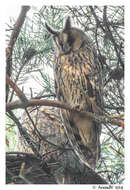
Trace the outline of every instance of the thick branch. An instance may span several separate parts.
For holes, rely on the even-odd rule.
[[[101,116],[97,115],[94,113],[84,111],[78,110],[80,109],[75,109],[68,105],[58,101],[50,100],[42,100],[32,99],[28,101],[26,97],[19,88],[7,75],[6,77],[6,81],[13,89],[15,91],[22,102],[17,101],[12,103],[8,103],[6,107],[6,110],[9,111],[11,110],[20,108],[25,109],[28,107],[35,106],[49,106],[56,107],[64,109],[71,111],[77,112],[83,115],[88,118],[97,121],[95,122],[104,123],[110,123],[115,125],[122,126],[124,129],[124,122],[122,120],[118,120],[112,117],[105,115],[105,114]]]
[[[104,123],[109,123],[120,126],[124,127],[124,124],[122,120],[118,120],[114,118],[113,118],[110,116],[102,115],[104,116],[97,115],[94,113],[83,111],[76,109],[75,109],[68,105],[64,103],[58,101],[52,100],[44,100],[30,99],[28,102],[24,103],[23,103],[19,101],[18,101],[12,103],[8,103],[6,107],[6,109],[7,111],[15,109],[20,109],[18,108],[24,109],[28,107],[35,106],[49,106],[56,107],[79,113],[90,119],[97,121],[95,122]]]

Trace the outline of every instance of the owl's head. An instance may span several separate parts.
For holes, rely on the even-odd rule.
[[[85,33],[81,30],[73,27],[71,25],[70,17],[68,17],[65,22],[63,30],[59,31],[56,30],[51,27],[46,23],[45,24],[46,27],[49,32],[53,35],[53,39],[55,43],[57,49],[60,55],[61,54],[68,54],[72,51],[78,50],[82,45],[82,44],[86,39],[86,37]]]

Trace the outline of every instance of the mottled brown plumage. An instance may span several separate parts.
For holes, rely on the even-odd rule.
[[[56,57],[54,65],[55,84],[56,92],[57,96],[59,100],[72,106],[73,107],[77,107],[85,111],[93,112],[99,113],[102,102],[102,84],[101,69],[97,59],[96,52],[91,43],[89,39],[85,33],[77,28],[71,27],[70,18],[68,17],[65,23],[64,29],[60,31],[56,31],[46,24],[47,30],[53,35],[53,39],[55,43],[56,49]],[[76,153],[79,157],[81,161],[91,168],[95,168],[97,162],[99,158],[100,152],[100,143],[101,125],[91,120],[85,116],[81,113],[75,113],[71,111],[67,111],[62,109],[61,114],[63,119],[65,130],[70,142]]]
[[[27,143],[27,142],[23,136],[23,131],[22,134],[18,132],[18,140],[16,150],[17,151],[29,153],[34,153],[32,150],[31,145],[35,146],[36,151],[37,151],[44,161],[46,161],[49,166],[50,163],[50,169],[57,183],[65,184],[69,184],[74,183],[75,179],[74,179],[72,174],[69,174],[66,168],[77,168],[77,165],[79,165],[78,171],[82,173],[85,171],[84,166],[80,165],[79,164],[74,153],[71,149],[70,145],[68,143],[68,139],[63,128],[61,119],[59,111],[59,109],[54,107],[40,106],[42,107],[37,107],[29,108],[28,111],[32,120],[33,120],[35,127],[33,125],[26,112],[23,113],[21,120],[22,127],[24,131],[24,136],[26,133],[26,138],[29,137],[29,143]],[[45,138],[43,139],[39,136],[39,133]],[[37,134],[36,127],[39,132]]]
[[[57,108],[51,107],[45,107],[43,106],[41,107],[32,108],[28,109],[30,115],[36,127],[39,132],[47,141],[46,141],[43,139],[41,139],[38,133],[33,125],[30,120],[26,112],[22,115],[21,121],[23,128],[29,136],[31,143],[30,141],[30,145],[32,142],[36,148],[37,152],[42,156],[43,155],[48,155],[47,158],[52,156],[53,151],[57,148],[49,143],[47,142],[50,142],[58,146],[63,143],[65,142],[65,138],[64,131],[62,125],[61,120],[59,116],[59,111]],[[18,141],[17,150],[20,151],[33,153],[31,148],[23,137],[19,132],[18,134]],[[51,156],[47,153],[50,152],[51,152],[52,150]],[[57,152],[57,154],[56,157],[58,154]],[[60,140],[60,144],[59,142]]]

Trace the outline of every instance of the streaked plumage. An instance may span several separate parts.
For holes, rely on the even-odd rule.
[[[59,100],[72,106],[73,107],[78,107],[83,110],[86,111],[99,113],[100,108],[102,104],[102,84],[101,69],[97,59],[96,52],[91,43],[89,39],[85,33],[77,28],[71,27],[70,18],[68,17],[65,23],[64,29],[60,31],[56,31],[46,24],[47,30],[53,35],[53,39],[55,43],[56,49],[56,57],[54,65],[55,84],[56,92],[57,96]],[[76,153],[79,157],[81,161],[91,168],[95,168],[95,167],[100,155],[100,143],[101,125],[91,120],[82,114],[72,112],[61,109],[61,114],[63,119],[65,130],[70,142]]]

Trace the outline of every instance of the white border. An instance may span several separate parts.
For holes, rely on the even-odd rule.
[[[66,185],[33,185],[5,185],[5,134],[4,129],[5,125],[4,120],[5,116],[4,115],[4,107],[5,107],[4,103],[5,91],[4,87],[5,83],[4,84],[5,74],[5,43],[4,39],[5,39],[4,25],[6,16],[12,16],[8,14],[8,10],[13,8],[17,6],[26,5],[33,5],[37,6],[50,5],[96,5],[100,6],[107,5],[125,5],[125,26],[126,24],[125,37],[126,41],[125,44],[125,48],[126,56],[125,60],[126,68],[125,76],[125,80],[126,108],[126,127],[125,131],[126,141],[126,162],[125,160],[126,166],[126,175],[125,186],[124,190],[128,188],[128,184],[130,187],[130,174],[128,177],[128,168],[130,161],[129,159],[128,161],[129,153],[129,144],[130,142],[128,142],[130,138],[130,126],[128,125],[130,116],[130,99],[129,101],[130,93],[129,83],[130,79],[129,80],[130,72],[130,50],[129,46],[130,42],[130,32],[129,28],[130,24],[130,8],[128,0],[124,1],[125,0],[112,0],[114,1],[106,0],[84,0],[76,1],[78,0],[73,1],[58,0],[26,0],[13,1],[13,0],[9,1],[5,0],[1,2],[0,19],[0,25],[1,23],[0,32],[0,39],[1,37],[0,44],[0,65],[1,63],[0,70],[0,79],[1,77],[0,86],[0,101],[1,99],[0,106],[0,189],[19,190],[27,189],[28,188],[32,190],[35,189],[39,190],[45,188],[52,188],[57,189],[58,187],[64,189],[68,188],[81,189],[88,189],[86,190],[92,189],[92,185],[81,185],[83,186],[75,185]],[[98,189],[98,185],[97,188],[95,189]]]

